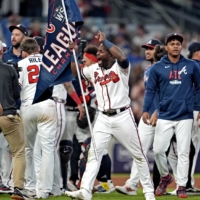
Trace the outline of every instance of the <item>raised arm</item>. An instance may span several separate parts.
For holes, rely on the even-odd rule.
[[[95,37],[98,41],[106,47],[114,59],[116,59],[118,63],[121,68],[126,69],[129,67],[129,62],[124,53],[115,45],[106,39],[106,37],[104,33],[99,31],[97,35]]]

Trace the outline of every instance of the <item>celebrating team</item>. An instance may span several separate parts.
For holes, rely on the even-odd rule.
[[[9,27],[12,34],[12,47],[3,54],[2,62],[16,61],[22,69],[19,73],[19,78],[21,106],[19,104],[19,114],[16,113],[16,107],[12,113],[6,112],[10,109],[2,99],[3,114],[0,118],[0,127],[11,149],[14,160],[13,192],[8,187],[8,176],[2,177],[4,192],[13,193],[12,198],[24,199],[36,196],[40,198],[47,198],[51,195],[58,196],[62,194],[60,188],[65,188],[65,194],[70,197],[85,200],[91,200],[94,183],[97,176],[101,187],[96,187],[96,191],[108,193],[114,190],[110,175],[110,159],[107,150],[109,142],[113,136],[129,151],[134,160],[131,172],[131,176],[124,186],[116,186],[116,191],[127,195],[136,195],[139,181],[142,185],[146,200],[155,200],[155,196],[161,196],[166,194],[166,189],[173,179],[167,168],[167,156],[173,170],[175,181],[177,185],[176,194],[179,198],[186,198],[190,194],[198,194],[198,190],[194,186],[194,171],[200,146],[199,120],[200,102],[200,43],[192,43],[189,47],[189,59],[184,58],[181,53],[183,38],[180,34],[172,33],[167,36],[164,47],[159,40],[152,39],[142,46],[145,50],[146,59],[152,63],[146,68],[144,78],[146,90],[144,100],[143,113],[137,130],[136,125],[130,104],[128,80],[130,71],[130,64],[123,52],[106,38],[104,33],[98,31],[96,38],[100,44],[94,56],[88,49],[92,50],[96,47],[88,47],[84,54],[84,62],[85,66],[81,69],[85,94],[87,98],[87,104],[97,108],[99,112],[95,118],[91,145],[87,156],[87,164],[82,176],[78,178],[78,172],[72,173],[76,178],[70,183],[67,178],[67,172],[71,158],[71,171],[78,166],[78,160],[72,165],[75,160],[75,155],[72,149],[76,139],[79,150],[86,139],[90,138],[89,129],[81,129],[77,127],[76,120],[77,114],[80,113],[79,120],[85,115],[80,92],[80,82],[67,82],[54,87],[52,98],[40,102],[32,105],[36,89],[42,58],[42,53],[44,42],[43,38],[27,38],[28,32],[24,26],[18,25]],[[5,115],[12,121],[22,119],[23,131],[21,125],[18,130],[19,134],[24,132],[24,139],[18,152],[14,152],[13,139],[8,138],[3,119]],[[146,154],[152,143],[156,165],[158,169],[159,182],[154,190],[150,175]],[[9,161],[7,170],[1,166],[4,176],[8,173],[8,169],[13,167]],[[75,49],[75,43],[69,42],[70,51]],[[72,70],[76,75],[73,59],[71,62]],[[109,165],[109,170],[105,170],[104,165]],[[23,163],[23,168],[19,168],[19,162]],[[86,66],[88,58],[91,62]],[[5,150],[9,156],[9,148]],[[97,97],[93,100],[95,91]],[[4,160],[11,160],[8,156]],[[23,181],[25,172],[25,181],[23,186]],[[20,171],[20,176],[15,174]],[[78,158],[81,152],[78,150]],[[97,101],[95,105],[90,104]],[[6,141],[1,138],[2,143]],[[61,184],[61,175],[63,180]]]

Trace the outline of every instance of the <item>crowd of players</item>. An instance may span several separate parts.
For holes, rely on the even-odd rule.
[[[42,61],[43,47],[45,42],[42,37],[28,38],[28,31],[22,24],[14,26],[10,26],[9,29],[12,33],[11,39],[12,45],[10,48],[4,49],[6,45],[0,42],[1,61],[10,65],[17,63],[20,68],[18,81],[21,89],[20,95],[21,103],[18,102],[18,113],[8,113],[3,103],[3,116],[7,116],[12,121],[13,117],[17,116],[18,123],[23,123],[17,131],[24,129],[25,141],[19,141],[20,150],[10,144],[8,138],[9,132],[5,134],[5,139],[1,133],[1,180],[0,193],[13,193],[12,198],[47,198],[51,195],[56,196],[61,196],[63,190],[69,196],[81,199],[92,199],[90,194],[88,198],[83,196],[79,191],[83,174],[86,166],[91,135],[88,127],[84,129],[77,126],[77,116],[81,119],[85,114],[79,80],[77,80],[54,86],[52,96],[50,99],[32,105],[38,79],[41,61]],[[198,99],[200,88],[200,83],[196,77],[200,74],[199,70],[200,56],[200,43],[192,43],[189,47],[189,59],[196,60],[194,62],[181,57],[183,64],[179,70],[179,62],[183,37],[175,32],[167,36],[166,43],[166,49],[159,40],[152,39],[142,46],[145,50],[146,61],[150,61],[150,66],[146,67],[144,79],[147,92],[145,96],[143,115],[140,121],[138,128],[140,139],[145,156],[154,140],[155,166],[159,169],[155,172],[154,183],[156,197],[166,194],[167,185],[172,182],[172,177],[166,168],[166,154],[173,170],[175,180],[178,188],[173,192],[168,194],[176,194],[181,198],[185,198],[189,195],[200,194],[199,190],[194,187],[194,171],[200,146],[200,136],[198,127],[199,107]],[[136,195],[139,183],[141,180],[142,168],[138,163],[137,158],[133,162],[130,179],[126,182],[124,186],[114,186],[111,179],[111,162],[106,148],[104,150],[101,163],[97,178],[99,185],[93,187],[93,192],[108,193],[115,191],[125,194],[132,195]],[[161,97],[167,95],[162,93],[162,90],[165,85],[159,77],[162,72],[154,70],[156,63],[164,66],[166,72],[173,64],[174,68],[165,76],[164,80],[170,81],[171,85],[181,84],[181,74],[187,75],[191,76],[185,84],[194,83],[197,89],[191,91],[187,97],[186,102],[181,99],[179,102],[181,112],[172,101],[168,104],[159,105],[158,96]],[[95,92],[90,81],[82,81],[86,99],[88,106],[95,107],[98,116],[98,105]],[[89,45],[84,49],[83,60],[83,66],[89,66],[98,62],[97,54],[98,48],[94,46]],[[163,146],[163,139],[158,138],[158,129],[167,138]],[[187,107],[188,100],[191,105],[191,94],[194,98],[194,105]],[[154,195],[146,195],[146,200],[155,200]],[[103,44],[109,49],[113,47],[113,44],[107,43]],[[197,120],[193,120],[192,109]],[[103,112],[103,114],[112,116],[112,112],[108,114]],[[66,191],[78,191],[75,193],[70,193]],[[154,73],[150,70],[153,64]],[[190,64],[192,72],[187,68]],[[23,156],[23,146],[25,149],[25,155]],[[185,115],[187,112],[186,118],[179,118]],[[188,154],[192,160],[187,159]],[[162,111],[163,106],[168,106]],[[98,37],[104,37],[100,33]],[[4,131],[0,122],[0,128]],[[120,65],[125,68],[123,63]],[[127,109],[118,111],[122,112]],[[146,84],[150,80],[150,84]],[[18,99],[17,94],[15,99]]]

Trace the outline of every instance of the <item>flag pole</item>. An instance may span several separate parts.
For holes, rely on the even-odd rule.
[[[92,127],[89,115],[88,108],[87,106],[85,97],[83,87],[82,85],[80,73],[77,60],[76,53],[74,49],[73,50],[73,54],[75,62],[78,78],[80,85],[82,95],[85,108],[87,118],[89,127],[91,133],[92,141],[94,149],[96,159],[98,162],[98,157],[96,149],[96,144],[94,139]],[[66,21],[67,26],[69,34],[70,40],[73,42],[70,28],[69,27],[68,19],[65,6],[64,1],[65,0],[61,0],[62,2],[63,7]]]

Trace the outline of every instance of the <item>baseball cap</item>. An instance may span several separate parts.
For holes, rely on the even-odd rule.
[[[200,51],[200,42],[194,42],[190,44],[188,48],[188,51],[191,53],[193,53],[197,51]]]
[[[44,50],[43,47],[45,42],[44,38],[40,36],[36,36],[32,38],[35,39],[38,45],[39,47],[40,45],[40,49],[43,53]]]
[[[9,29],[11,32],[15,29],[17,29],[21,31],[25,36],[28,36],[28,32],[26,28],[26,27],[21,24],[17,24],[19,25],[11,25],[9,28]]]
[[[167,44],[170,38],[171,39],[173,38],[179,40],[182,44],[183,40],[183,36],[177,33],[171,33],[169,34],[168,34],[166,38],[166,42],[165,43]]]
[[[155,48],[156,45],[161,44],[162,44],[159,40],[155,39],[152,39],[147,42],[147,43],[142,45],[141,47],[144,48]]]

